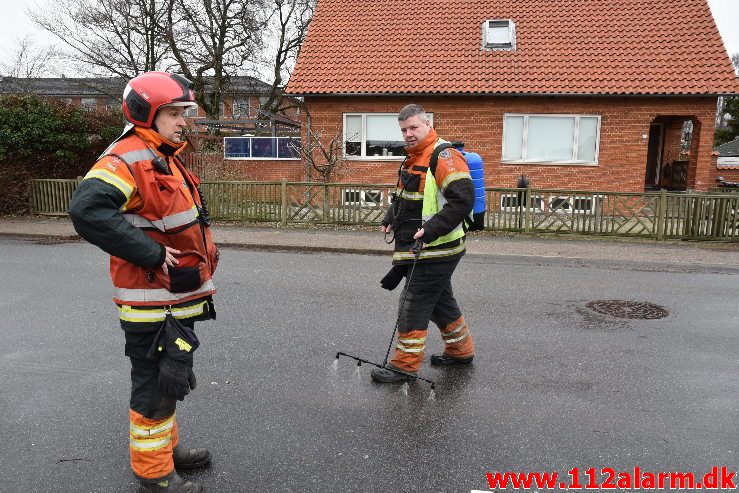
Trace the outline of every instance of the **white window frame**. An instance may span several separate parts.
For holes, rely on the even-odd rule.
[[[486,19],[482,25],[482,45],[484,50],[503,51],[515,51],[516,47],[516,31],[515,22],[511,19]],[[491,24],[495,24],[495,27],[508,27],[508,43],[494,43],[488,41],[489,34],[492,29]]]
[[[343,151],[343,156],[345,160],[374,161],[403,161],[405,154],[389,156],[366,156],[367,125],[366,124],[367,116],[393,116],[397,118],[398,113],[391,113],[369,112],[361,113],[355,112],[353,113],[344,113],[342,121],[343,135],[342,147]],[[346,131],[346,118],[353,116],[362,116],[360,150],[361,156],[349,155],[346,154],[346,144],[347,140]],[[432,128],[434,124],[433,113],[426,113],[431,123]]]
[[[360,189],[346,188],[342,190],[342,204],[347,205],[360,204],[361,206],[378,207],[383,207],[383,203],[385,195],[383,190],[368,190]],[[347,200],[346,194],[348,193],[353,194],[358,193],[359,200]],[[379,194],[379,201],[369,200],[367,198],[368,194]]]
[[[98,97],[80,97],[80,104],[81,108],[90,111],[95,111],[98,107]]]
[[[518,204],[518,192],[514,193],[505,193],[500,195],[500,210],[503,212],[516,212],[520,210],[524,210],[526,204]],[[536,194],[531,194],[530,200],[537,205],[531,210],[534,212],[543,212],[544,200],[544,196]],[[512,207],[504,205],[504,200],[511,198],[516,200],[517,205]]]
[[[183,112],[183,116],[189,118],[199,118],[198,115],[198,107],[196,106],[187,106]]]
[[[599,166],[599,154],[601,131],[601,116],[592,114],[535,114],[513,113],[505,113],[503,116],[503,126],[501,156],[501,163],[557,165],[594,166]],[[531,160],[527,159],[528,129],[529,117],[575,118],[573,136],[573,158],[557,161],[553,161]],[[579,151],[579,132],[580,118],[597,118],[595,157],[595,161],[581,161],[576,158]],[[504,159],[505,148],[506,122],[508,117],[524,117],[523,132],[522,155],[521,159]]]
[[[739,167],[739,156],[727,156],[723,157],[717,157],[717,167],[721,168],[722,167]]]
[[[575,196],[565,195],[551,195],[547,203],[550,212],[558,214],[587,213],[594,213],[598,200],[599,195],[579,195]],[[552,201],[561,199],[570,206],[566,209],[560,207],[555,210],[552,206]],[[590,208],[585,208],[575,207],[576,201],[590,201]]]
[[[248,118],[251,112],[251,105],[249,97],[242,99],[234,98],[232,108],[232,119],[241,119]]]
[[[258,136],[239,136],[237,137],[223,137],[223,152],[225,160],[243,160],[247,161],[252,160],[263,161],[267,160],[272,161],[300,161],[301,159],[300,155],[297,157],[230,157],[226,156],[226,139],[241,139],[270,138],[277,139],[277,146],[276,151],[279,152],[279,139],[289,139],[301,141],[301,137],[280,137]],[[250,142],[250,154],[253,148]]]

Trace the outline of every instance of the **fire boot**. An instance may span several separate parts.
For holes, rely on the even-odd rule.
[[[158,480],[141,480],[140,489],[140,493],[203,493],[203,487],[190,481],[186,481],[175,472],[170,473],[172,474]]]
[[[473,360],[473,356],[465,358],[461,358],[455,357],[445,353],[438,355],[432,355],[430,359],[431,364],[437,366],[462,366],[471,364]]]
[[[178,445],[173,450],[173,456],[174,464],[177,469],[196,469],[201,468],[209,464],[211,460],[211,454],[206,448],[198,448],[188,449],[182,445]]]
[[[393,369],[403,371],[393,365],[389,364],[383,368],[379,368],[371,370],[371,377],[373,381],[380,383],[388,383],[405,382],[409,380],[408,376],[392,370]],[[417,374],[414,372],[405,372],[413,375]]]

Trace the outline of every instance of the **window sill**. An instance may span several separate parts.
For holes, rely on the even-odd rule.
[[[599,167],[599,163],[585,162],[581,163],[577,162],[558,162],[536,161],[500,161],[504,165],[532,165],[555,166],[568,166],[591,167]]]
[[[224,160],[251,161],[263,161],[267,160],[272,161],[300,161],[300,158],[285,158],[263,157],[224,157]]]
[[[344,160],[351,161],[391,161],[389,162],[398,161],[402,161],[406,156],[369,156],[365,157],[359,156],[343,156]]]

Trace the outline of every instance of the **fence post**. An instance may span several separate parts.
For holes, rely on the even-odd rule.
[[[287,179],[283,178],[281,181],[281,226],[286,226],[287,224],[289,203],[288,202],[287,183]]]
[[[528,185],[524,194],[525,210],[524,208],[525,213],[525,217],[524,232],[529,234],[531,225],[531,196],[532,198],[531,191],[531,187]]]
[[[664,239],[664,226],[667,221],[666,212],[667,214],[667,202],[666,189],[662,188],[660,191],[656,221],[657,235],[656,239],[660,241]]]
[[[323,186],[323,205],[322,209],[323,215],[323,221],[327,223],[327,217],[331,215],[327,212],[330,206],[329,203],[329,195],[328,184],[324,183]]]

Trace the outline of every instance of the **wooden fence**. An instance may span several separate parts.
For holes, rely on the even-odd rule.
[[[557,233],[649,237],[660,240],[669,238],[692,239],[714,239],[739,241],[739,193],[677,193],[664,191],[653,193],[631,193],[563,190],[486,188],[487,209],[485,223],[488,230],[534,233]],[[218,220],[261,221],[282,223],[320,223],[373,225],[381,223],[395,185],[338,183],[207,181],[201,185],[211,216]],[[33,180],[31,204],[33,214],[65,215],[71,195],[78,184],[77,180]]]

